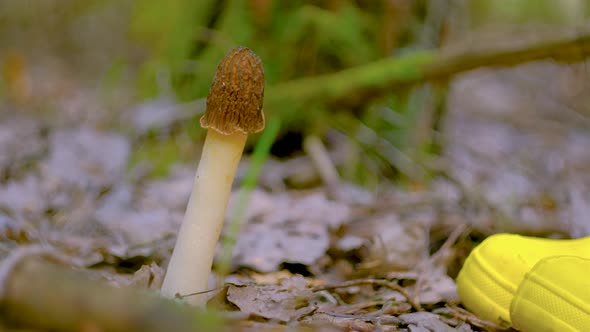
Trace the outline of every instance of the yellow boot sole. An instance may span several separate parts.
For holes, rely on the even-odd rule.
[[[559,256],[541,259],[526,276],[518,288],[510,308],[512,324],[515,329],[522,331],[557,331],[561,332],[590,331],[590,260],[571,256]]]
[[[471,252],[457,278],[457,287],[460,298],[464,306],[479,317],[507,328],[512,325],[510,315],[510,306],[518,287],[525,276],[537,262],[546,257],[572,255],[590,259],[590,237],[571,240],[559,240],[529,237],[512,234],[497,234],[487,238]]]

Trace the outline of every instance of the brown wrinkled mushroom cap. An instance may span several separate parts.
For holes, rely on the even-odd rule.
[[[213,82],[208,94],[206,105],[206,113],[200,118],[200,123],[203,128],[213,129],[222,134],[229,135],[235,133],[249,134],[259,132],[264,129],[265,123],[262,110],[264,90],[264,72],[260,58],[246,47],[239,47],[231,50],[224,58],[218,66]]]

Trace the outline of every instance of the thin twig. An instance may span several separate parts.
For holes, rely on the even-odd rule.
[[[466,310],[456,306],[452,305],[447,305],[446,307],[449,311],[449,313],[453,315],[454,318],[461,320],[478,327],[488,331],[505,330],[510,327],[500,325],[486,320],[481,319],[476,316],[472,313]]]
[[[176,299],[183,299],[192,296],[200,295],[209,293],[221,290],[224,288],[222,287],[217,287],[215,288],[203,291],[195,292],[186,294],[182,294],[176,293],[174,297]]]
[[[334,312],[322,312],[317,313],[322,313],[333,317],[340,318],[350,319],[354,319],[371,322],[376,322],[388,324],[399,324],[404,322],[402,320],[394,316],[384,315],[377,317],[370,315],[362,315],[342,314]]]
[[[304,139],[303,146],[304,151],[309,157],[319,173],[322,180],[328,187],[335,188],[340,183],[340,178],[335,166],[330,157],[326,148],[320,138],[316,135],[309,135]]]
[[[418,303],[420,302],[420,293],[425,279],[424,276],[427,273],[423,273],[430,267],[433,266],[435,262],[441,258],[446,252],[448,252],[453,245],[461,235],[467,233],[469,228],[465,224],[461,224],[451,233],[447,239],[443,244],[440,249],[428,258],[425,262],[421,263],[418,270],[422,271],[417,275],[419,275],[415,285],[414,301]]]
[[[447,252],[448,252],[461,236],[469,232],[471,228],[464,224],[460,224],[448,237],[446,241],[443,244],[438,251],[433,254],[429,259],[429,265],[433,264],[443,256]]]
[[[311,104],[346,106],[352,108],[391,93],[392,89],[422,84],[426,82],[444,81],[457,74],[482,67],[508,67],[532,61],[551,59],[556,61],[569,63],[584,61],[590,53],[590,26],[586,25],[577,29],[552,30],[550,35],[538,33],[538,29],[510,35],[512,42],[507,45],[496,45],[488,43],[475,48],[473,42],[466,42],[453,48],[440,51],[419,51],[395,58],[383,59],[363,65],[346,69],[335,73],[289,81],[271,87],[264,105],[271,109],[294,103],[307,106]]]
[[[424,311],[420,304],[415,302],[405,289],[396,283],[387,280],[375,279],[359,279],[355,280],[351,280],[336,284],[328,285],[317,286],[311,289],[315,292],[316,291],[345,288],[362,285],[375,285],[389,288],[390,289],[399,292],[416,311]]]

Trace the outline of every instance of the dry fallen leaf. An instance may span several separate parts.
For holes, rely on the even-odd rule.
[[[281,263],[290,263],[308,265],[314,264],[320,257],[324,256],[329,247],[329,238],[331,230],[336,229],[350,218],[350,207],[342,203],[330,201],[321,193],[316,193],[298,198],[292,197],[286,193],[274,195],[254,190],[249,208],[246,215],[250,217],[242,227],[242,231],[236,245],[234,260],[236,265],[247,267],[260,272],[269,272],[277,270]]]
[[[130,151],[130,144],[127,138],[114,132],[103,132],[86,127],[81,127],[76,129],[56,130],[49,135],[49,155],[45,163],[45,168],[49,176],[67,184],[72,184],[84,188],[100,189],[111,186],[123,178]]]
[[[159,290],[163,281],[165,270],[158,265],[154,261],[148,265],[144,265],[138,270],[134,274],[129,283],[130,286]]]
[[[409,313],[400,315],[399,318],[403,321],[410,326],[410,331],[431,332],[454,332],[457,330],[451,327],[440,320],[439,316],[428,312],[418,312],[414,313]]]
[[[457,303],[460,301],[458,295],[455,281],[439,269],[427,270],[423,275],[421,275],[420,280],[421,288],[419,294],[420,304],[434,304],[444,302],[450,302]]]
[[[279,285],[268,285],[264,286],[256,285],[237,285],[229,284],[227,291],[227,301],[238,307],[240,311],[247,314],[272,320],[277,320],[283,322],[290,322],[295,320],[304,315],[311,313],[315,309],[311,302],[314,295],[305,285],[305,280],[300,276],[296,276],[285,280]]]

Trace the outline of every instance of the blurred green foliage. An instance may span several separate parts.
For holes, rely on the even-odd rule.
[[[264,62],[267,84],[272,85],[281,81],[324,73],[368,62],[378,57],[378,46],[375,40],[377,26],[369,15],[347,1],[341,1],[337,9],[333,10],[308,4],[304,1],[257,1],[235,0],[218,1],[204,0],[172,0],[164,4],[160,1],[147,0],[136,3],[131,32],[151,49],[153,56],[144,66],[142,86],[149,94],[155,91],[155,70],[164,66],[171,71],[175,89],[181,99],[188,100],[205,96],[219,61],[230,48],[241,45],[251,48]]]
[[[264,62],[267,90],[279,82],[331,72],[368,62],[379,57],[379,51],[375,36],[378,28],[372,16],[349,1],[337,1],[331,5],[326,1],[258,1],[236,0],[215,1],[211,0],[172,0],[164,3],[156,0],[146,0],[135,3],[130,31],[134,39],[139,41],[149,50],[151,57],[142,64],[138,81],[140,96],[153,97],[161,93],[161,83],[157,80],[161,70],[168,71],[175,94],[181,100],[192,100],[205,97],[209,88],[218,63],[229,49],[241,45],[250,47]],[[305,128],[315,128],[323,117],[320,110],[309,109],[304,112],[297,112],[300,108],[292,104],[282,104],[277,107],[268,107],[268,102],[265,108],[267,116],[279,116],[287,126],[286,130],[301,130]],[[170,144],[156,143],[152,150],[161,150],[159,146],[170,155]],[[157,174],[162,174],[168,163],[159,163]],[[136,159],[146,159],[143,154]]]
[[[169,71],[175,94],[182,100],[192,100],[206,96],[218,62],[230,48],[240,45],[247,46],[262,58],[265,68],[267,87],[265,110],[268,116],[279,116],[283,121],[284,129],[307,134],[313,132],[321,134],[328,128],[336,128],[347,134],[358,147],[357,152],[373,158],[352,158],[359,163],[346,173],[357,180],[363,172],[367,183],[365,168],[376,170],[376,177],[399,174],[424,180],[424,171],[429,155],[438,151],[434,140],[437,109],[444,98],[444,86],[421,86],[391,92],[388,97],[349,105],[302,104],[302,96],[308,94],[307,90],[288,90],[292,85],[283,83],[302,78],[311,78],[307,88],[330,91],[338,91],[337,85],[347,86],[347,82],[331,82],[331,89],[315,84],[314,77],[369,63],[415,50],[440,46],[457,34],[457,26],[467,29],[498,23],[518,23],[537,22],[562,24],[579,22],[589,7],[587,0],[554,1],[550,0],[475,0],[459,3],[418,0],[393,1],[311,0],[276,1],[266,0],[172,0],[165,3],[154,0],[136,2],[132,22],[132,35],[141,40],[151,51],[152,56],[142,67],[140,85],[143,97],[158,94],[157,72],[163,68]]]
[[[141,99],[172,95],[182,101],[192,101],[206,96],[217,65],[228,50],[238,45],[250,47],[263,60],[266,76],[265,114],[269,117],[281,117],[283,131],[292,131],[306,135],[310,133],[322,135],[328,128],[335,128],[348,136],[358,154],[369,158],[351,157],[355,166],[343,171],[354,179],[366,169],[375,170],[376,177],[404,174],[409,177],[415,176],[409,170],[422,168],[431,154],[436,153],[436,109],[444,95],[444,84],[419,86],[393,90],[387,95],[356,94],[348,81],[335,82],[323,79],[325,75],[369,64],[372,71],[378,71],[383,59],[405,55],[424,57],[420,50],[438,48],[454,38],[473,29],[500,23],[520,24],[527,23],[576,24],[589,17],[590,0],[481,0],[459,1],[417,0],[173,0],[167,1],[151,0],[45,0],[32,7],[21,1],[0,1],[0,38],[7,49],[31,49],[23,55],[33,57],[48,51],[62,58],[74,72],[82,65],[89,74],[101,73],[100,87],[111,104],[117,104],[118,89],[131,81],[137,85],[136,93]],[[199,135],[194,133],[171,143],[165,139],[148,141],[138,161],[154,154],[172,159],[186,158],[184,148],[189,140]],[[317,103],[304,98],[331,98],[339,91],[350,91],[351,103]],[[406,61],[407,67],[397,66],[395,75],[404,70],[412,76],[412,61]],[[366,80],[374,79],[374,73],[351,72]],[[158,163],[156,174],[165,174],[168,163]],[[7,90],[2,80],[0,90]],[[196,120],[189,128],[197,127]]]

